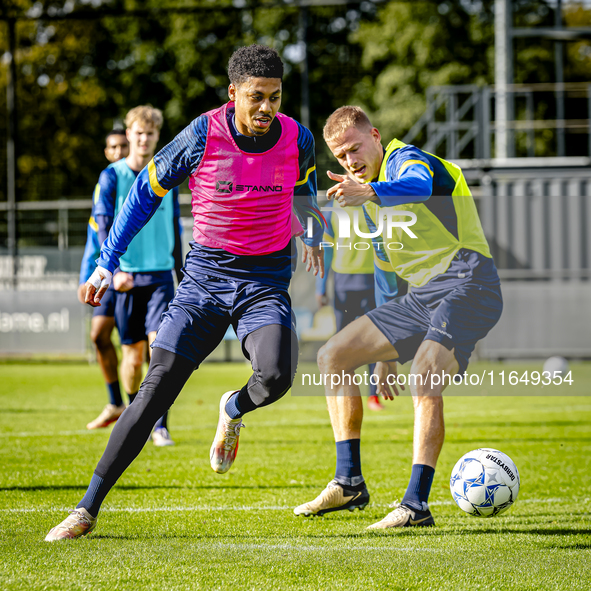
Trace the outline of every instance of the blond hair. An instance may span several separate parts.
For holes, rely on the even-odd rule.
[[[367,115],[360,107],[347,105],[339,108],[331,114],[327,120],[323,130],[323,137],[326,142],[332,141],[342,135],[349,127],[355,127],[360,130],[369,132],[373,127]]]
[[[139,122],[143,124],[151,124],[158,130],[160,130],[163,124],[163,116],[162,111],[149,105],[140,105],[130,110],[125,117],[125,124],[128,129],[136,122]]]

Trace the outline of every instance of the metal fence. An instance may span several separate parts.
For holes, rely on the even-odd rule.
[[[487,168],[479,161],[470,161],[466,167],[466,174],[474,188],[483,226],[502,279],[505,305],[501,322],[481,344],[479,354],[487,358],[536,356],[550,354],[591,357],[591,308],[588,304],[591,300],[591,167],[557,168]],[[69,352],[80,349],[80,328],[88,311],[74,300],[91,204],[90,200],[59,200],[54,202],[22,203],[18,205],[18,256],[14,260],[6,249],[0,249],[0,353],[36,351],[34,343],[44,351]],[[313,278],[302,271],[301,265],[292,285],[294,306],[302,317],[311,318],[315,308]],[[191,238],[190,195],[181,195],[181,205],[185,227],[184,248],[186,253]],[[7,210],[0,205],[0,221]]]
[[[481,218],[497,265],[504,279],[554,281],[588,281],[591,276],[591,241],[589,235],[591,227],[591,169],[571,169],[553,170],[528,169],[524,170],[497,170],[485,172],[482,176]]]
[[[470,170],[471,174],[480,177],[480,208],[482,223],[503,283],[504,310],[500,321],[479,347],[479,354],[487,358],[510,358],[562,356],[573,358],[591,358],[591,352],[591,186],[591,168],[557,168]]]
[[[417,143],[426,150],[451,160],[462,159],[493,159],[495,155],[497,133],[502,132],[506,134],[507,148],[507,158],[544,158],[553,157],[562,159],[562,165],[570,165],[566,158],[579,157],[578,163],[571,161],[571,165],[591,163],[591,84],[584,82],[555,84],[548,83],[508,85],[503,96],[508,100],[511,119],[500,125],[494,120],[495,106],[498,92],[495,87],[470,85],[436,86],[427,89],[427,106],[425,112],[404,137],[406,143]],[[565,112],[569,114],[569,119],[558,116]],[[523,167],[529,165],[523,161],[519,166]],[[568,142],[563,141],[566,135]]]

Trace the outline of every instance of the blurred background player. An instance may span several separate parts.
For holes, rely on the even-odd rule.
[[[96,429],[105,427],[117,420],[125,408],[121,395],[118,374],[118,358],[111,337],[115,324],[114,314],[115,302],[114,290],[110,288],[103,299],[103,305],[94,309],[91,324],[90,337],[96,348],[97,359],[105,380],[109,395],[109,402],[97,418],[86,425],[88,429]],[[78,299],[84,304],[85,290],[85,284],[95,267],[100,251],[100,246],[98,236],[98,227],[95,220],[95,206],[96,200],[93,196],[92,210],[87,229],[87,239],[83,257],[81,264],[78,293]],[[105,155],[111,164],[129,155],[129,144],[124,129],[114,129],[107,134],[106,139]],[[99,186],[97,183],[94,195],[98,198]]]
[[[162,316],[174,294],[174,282],[172,272],[174,268],[179,284],[181,279],[180,207],[178,201],[178,189],[174,188],[164,196],[162,205],[146,226],[134,239],[120,261],[120,268],[113,278],[113,286],[116,292],[115,301],[115,319],[120,336],[122,351],[121,380],[131,405],[139,389],[142,377],[142,368],[146,355],[146,345],[152,343]],[[138,174],[154,156],[163,120],[161,111],[150,106],[139,106],[129,111],[125,119],[126,135],[130,145],[129,156],[111,165],[101,173],[95,201],[95,218],[98,228],[98,238],[101,245],[106,238],[116,216],[121,209]],[[167,428],[167,412],[155,425],[152,435],[155,446],[174,445]]]
[[[316,300],[319,308],[328,305],[327,286],[330,269],[334,271],[334,308],[337,332],[359,317],[376,307],[374,279],[374,249],[371,239],[358,236],[354,230],[353,217],[357,211],[358,229],[365,234],[370,234],[362,207],[349,207],[345,209],[336,206],[325,214],[327,223],[322,245],[325,264],[325,276],[316,278]],[[378,411],[385,409],[377,396],[377,386],[371,382],[369,386],[368,409]],[[388,291],[391,298],[398,294],[396,274],[376,268],[378,275],[382,274],[390,287]],[[373,374],[376,364],[369,364],[369,375]]]
[[[106,146],[104,152],[107,159],[111,163],[116,162],[123,158],[126,158],[129,154],[129,143],[127,139],[125,130],[120,127],[109,132],[106,137]]]

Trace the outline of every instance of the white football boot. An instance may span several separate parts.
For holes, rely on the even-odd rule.
[[[353,511],[357,508],[362,511],[369,502],[370,496],[364,482],[359,486],[352,488],[344,486],[334,479],[327,486],[316,499],[295,508],[293,513],[297,516],[302,515],[307,516],[316,515],[321,516],[327,513],[343,510]]]
[[[152,434],[152,439],[155,446],[159,447],[172,446],[176,444],[172,439],[168,431],[165,427],[161,427],[154,430]]]
[[[367,530],[372,530],[394,528],[420,526],[434,526],[435,524],[433,517],[428,507],[427,503],[423,503],[423,511],[415,510],[405,505],[396,502],[389,506],[396,508],[380,521],[368,527]]]
[[[55,527],[51,529],[44,540],[50,542],[65,539],[74,539],[89,534],[95,527],[98,519],[93,517],[83,508],[72,510],[69,515],[65,520]]]
[[[107,404],[97,418],[86,425],[86,428],[90,430],[106,427],[112,423],[117,421],[127,406],[124,404],[117,406],[113,404]]]
[[[227,414],[225,410],[225,406],[229,398],[238,391],[228,391],[221,397],[219,409],[219,417],[217,429],[210,451],[210,464],[213,470],[217,473],[226,473],[230,468],[235,460],[238,448],[240,429],[244,426],[241,418],[235,419],[231,419]]]

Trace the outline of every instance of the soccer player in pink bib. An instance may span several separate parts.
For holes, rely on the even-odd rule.
[[[288,288],[295,260],[295,236],[303,234],[301,221],[317,206],[314,140],[309,130],[280,112],[283,65],[277,51],[256,44],[236,50],[228,65],[230,102],[196,118],[141,171],[102,248],[97,268],[87,283],[86,303],[98,307],[121,257],[135,235],[157,213],[162,197],[189,177],[194,219],[193,241],[185,262],[183,279],[158,328],[148,372],[133,403],[124,411],[114,428],[105,451],[94,472],[86,494],[69,517],[49,532],[46,541],[80,537],[94,529],[101,503],[114,484],[143,448],[157,419],[171,406],[192,373],[218,345],[232,324],[254,371],[247,383],[221,395],[218,426],[210,452],[211,468],[220,474],[228,471],[235,459],[244,414],[277,401],[290,389],[297,365],[298,345]],[[315,218],[312,237],[302,237],[303,263],[316,274],[324,274],[323,261],[319,246],[323,230]]]

